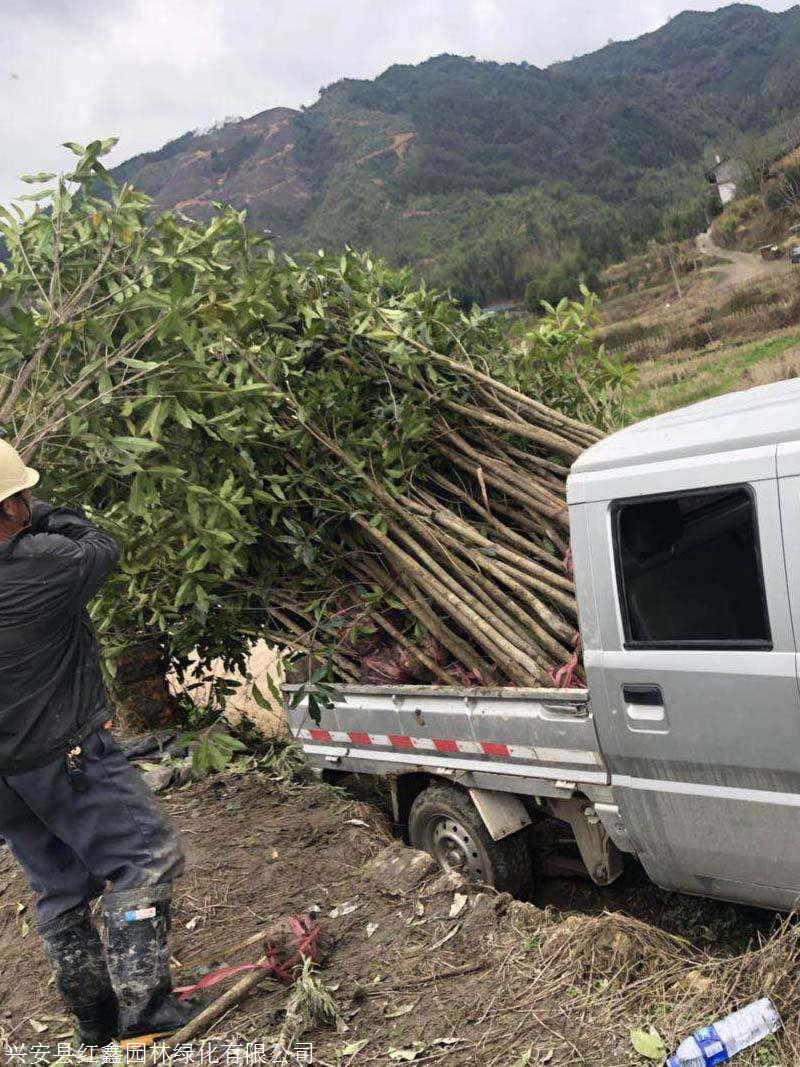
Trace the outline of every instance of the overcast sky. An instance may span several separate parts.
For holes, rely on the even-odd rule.
[[[373,77],[395,62],[417,62],[442,51],[504,61],[526,61],[541,66],[601,47],[610,39],[630,38],[654,29],[684,8],[711,10],[725,5],[715,0],[449,0],[49,0],[0,0],[3,30],[0,51],[0,204],[25,189],[16,180],[19,173],[62,168],[68,164],[60,142],[119,135],[113,163],[158,146],[187,130],[206,127],[229,115],[248,115],[273,106],[313,104],[321,87],[344,76]],[[763,0],[761,6],[777,12],[792,7],[792,0]]]

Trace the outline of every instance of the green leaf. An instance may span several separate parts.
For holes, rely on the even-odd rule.
[[[119,448],[128,452],[143,454],[144,453],[162,450],[162,446],[156,442],[148,439],[125,436],[111,438],[112,442]]]
[[[148,361],[130,357],[123,360],[124,364],[132,369],[149,371],[147,370],[156,370],[160,368],[161,364],[156,361]]]
[[[283,706],[283,696],[271,673],[266,673],[266,683],[270,693],[279,708]]]
[[[660,1063],[665,1060],[667,1053],[665,1045],[659,1033],[654,1027],[650,1026],[647,1030],[635,1029],[631,1030],[630,1035],[631,1044],[637,1053],[649,1060]]]
[[[216,743],[222,750],[230,753],[240,751],[248,751],[248,747],[240,739],[227,734],[218,734],[214,735]]]
[[[252,686],[252,695],[257,705],[266,710],[274,710],[273,705],[268,701],[266,699],[261,692],[257,684],[253,681]]]
[[[198,742],[192,750],[193,769],[200,775],[213,771],[219,772],[225,770],[231,760],[231,753],[219,744],[220,735],[210,734],[205,734]]]
[[[49,189],[46,189],[35,192],[36,193],[24,194],[13,198],[18,201],[40,201],[52,195],[52,191]]]
[[[188,414],[181,404],[176,400],[173,404],[172,408],[173,414],[177,422],[186,429],[192,429],[192,422]]]
[[[28,174],[19,176],[21,181],[30,184],[35,184],[53,180],[57,175],[52,172],[39,172],[34,174]]]
[[[316,725],[320,725],[322,717],[322,710],[314,693],[308,692],[308,712],[311,719]]]

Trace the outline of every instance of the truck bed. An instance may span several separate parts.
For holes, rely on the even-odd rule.
[[[335,707],[324,710],[319,725],[310,720],[306,699],[292,710],[291,699],[300,686],[285,686],[290,727],[313,767],[381,774],[423,772],[451,775],[468,786],[558,795],[567,783],[607,784],[609,780],[598,745],[587,689],[466,688],[423,686],[362,686],[336,686]]]

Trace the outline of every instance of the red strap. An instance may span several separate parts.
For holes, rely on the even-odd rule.
[[[193,993],[213,986],[228,978],[241,973],[258,970],[272,970],[272,963],[265,961],[221,968],[206,975],[198,982],[188,986],[177,987],[173,990],[178,995],[181,1001]]]
[[[572,549],[570,544],[567,550],[563,562],[565,573],[568,578],[572,579],[574,575],[574,571]]]
[[[582,683],[583,678],[580,666],[581,638],[577,633],[574,642],[574,651],[567,661],[559,668],[551,668],[548,672],[550,678],[556,688],[573,688]]]
[[[284,984],[291,985],[293,981],[292,969],[306,958],[316,962],[318,957],[317,942],[319,930],[309,916],[302,917],[288,916],[287,920],[293,934],[297,951],[294,956],[282,963],[278,962],[278,953],[274,946],[268,944],[264,959],[257,962],[224,967],[209,973],[196,983],[188,986],[176,987],[174,991],[182,1001],[197,992],[212,987],[228,978],[237,974],[259,970],[271,973]]]

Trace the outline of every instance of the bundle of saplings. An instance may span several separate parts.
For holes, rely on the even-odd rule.
[[[34,195],[41,205],[31,216],[0,211],[10,264],[0,275],[0,429],[46,471],[45,489],[55,502],[82,506],[123,543],[121,567],[92,609],[113,663],[145,647],[161,666],[184,668],[192,655],[241,667],[250,644],[260,636],[298,655],[307,675],[349,682],[539,685],[576,657],[576,615],[570,571],[565,481],[570,463],[616,419],[626,374],[593,344],[594,297],[547,308],[531,332],[510,340],[506,324],[475,309],[467,314],[450,299],[356,252],[293,261],[247,231],[245,214],[220,208],[207,224],[155,211],[147,196],[113,182],[98,159],[112,142],[68,146],[79,156],[74,171]]]
[[[280,322],[260,328],[250,364],[256,377],[276,387],[269,406],[274,422],[257,455],[260,469],[269,472],[275,501],[258,578],[271,616],[265,634],[271,641],[314,653],[338,680],[350,682],[538,685],[578,678],[578,672],[560,669],[577,661],[577,618],[570,568],[565,482],[570,464],[603,433],[596,425],[610,420],[622,382],[618,368],[595,349],[590,335],[595,298],[550,308],[532,335],[516,346],[508,343],[506,327],[476,310],[467,316],[452,301],[359,256],[350,254],[291,271],[291,297],[279,306]]]

